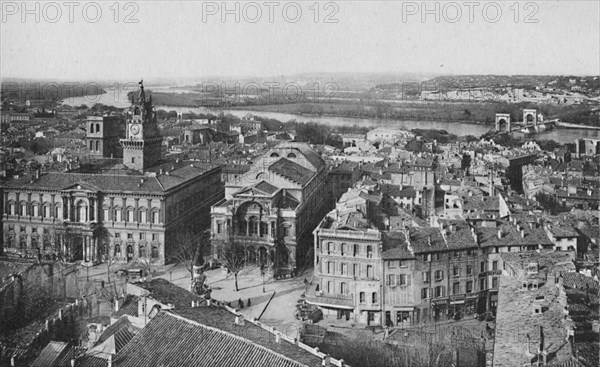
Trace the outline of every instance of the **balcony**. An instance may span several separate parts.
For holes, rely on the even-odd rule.
[[[334,229],[318,229],[319,235],[321,236],[350,238],[354,239],[371,240],[378,241],[381,239],[381,235],[379,231],[368,231],[366,232],[358,231],[340,230]]]
[[[310,286],[306,293],[306,299],[305,299],[307,303],[325,307],[338,308],[350,309],[354,309],[354,305],[353,294],[326,293],[322,291],[315,291],[315,286]]]

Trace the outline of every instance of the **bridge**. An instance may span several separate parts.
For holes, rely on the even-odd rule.
[[[533,109],[523,109],[523,120],[518,122],[517,121],[513,122],[511,120],[510,114],[504,113],[497,113],[495,117],[495,127],[494,132],[499,133],[504,133],[502,132],[510,133],[514,131],[524,131],[531,133],[541,132],[553,126],[553,121],[543,122],[540,115],[538,118],[537,110]]]

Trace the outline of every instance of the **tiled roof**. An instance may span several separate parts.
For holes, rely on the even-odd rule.
[[[188,319],[210,327],[214,327],[224,331],[246,339],[250,341],[303,364],[311,366],[320,364],[321,360],[313,354],[308,352],[289,342],[282,340],[280,344],[277,343],[273,334],[249,321],[245,321],[242,325],[236,325],[234,322],[236,316],[223,307],[209,306],[211,307],[202,307],[179,309],[173,310],[173,312]]]
[[[500,202],[498,196],[485,197],[481,196],[475,196],[471,197],[467,197],[463,199],[463,210],[489,211],[495,211],[499,210]]]
[[[524,233],[524,237],[522,237],[520,232],[515,225],[505,222],[500,222],[496,228],[490,227],[477,227],[476,232],[480,246],[483,247],[534,245],[551,245],[552,242],[542,227],[535,228],[531,228],[528,226],[521,226]],[[498,231],[501,230],[501,238],[498,238]]]
[[[584,290],[589,290],[589,291],[597,294],[600,289],[600,285],[598,281],[592,278],[579,273],[573,272],[565,272],[561,274],[563,281],[563,285],[568,288]]]
[[[278,188],[272,185],[265,181],[261,181],[261,182],[255,185],[255,187],[259,190],[260,190],[269,194],[273,194],[274,192],[278,190]]]
[[[308,183],[312,179],[315,174],[314,172],[302,166],[297,163],[293,162],[286,158],[282,158],[273,163],[269,168],[269,170],[295,182],[301,185]]]
[[[122,305],[117,312],[115,312],[110,316],[118,318],[124,315],[128,315],[138,317],[138,297],[131,295],[127,295]]]
[[[313,166],[315,171],[318,171],[325,166],[325,162],[307,143],[297,142],[284,142],[279,144],[274,148],[290,148],[298,150],[309,162]]]
[[[5,187],[18,189],[49,190],[64,190],[79,184],[92,190],[115,192],[158,193],[164,192],[191,179],[201,175],[207,171],[206,167],[199,167],[187,165],[169,172],[169,175],[158,175],[154,177],[141,175],[109,174],[58,173],[49,173],[41,175],[39,179],[31,181],[31,177],[24,177],[20,179],[8,182]]]
[[[113,364],[120,367],[175,366],[208,366],[212,367],[255,366],[274,367],[278,366],[293,367],[307,365],[293,360],[242,337],[166,312],[160,312],[113,360]],[[309,365],[315,366],[319,365],[320,360],[315,357],[315,361]]]
[[[476,243],[471,231],[471,228],[467,222],[462,220],[448,220],[446,221],[440,220],[440,224],[444,225],[446,226],[445,235],[447,245],[449,249],[460,249],[477,248],[478,244]]]
[[[435,227],[409,227],[409,239],[415,253],[424,253],[449,250],[439,228]]]
[[[381,255],[382,259],[413,259],[416,257],[414,255],[408,248],[404,232],[383,232],[382,235],[382,241],[383,251]]]
[[[41,352],[31,365],[31,367],[45,367],[52,366],[59,358],[65,350],[68,344],[63,342],[55,341],[51,341]]]
[[[176,308],[189,307],[192,301],[199,301],[203,302],[204,298],[193,294],[186,290],[162,278],[156,278],[149,282],[136,283],[136,285],[149,291],[149,296],[158,301],[164,304],[172,303]]]

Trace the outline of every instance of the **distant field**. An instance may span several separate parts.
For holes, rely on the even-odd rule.
[[[250,105],[227,107],[231,109],[251,109],[255,111],[263,111],[294,114],[307,114],[365,118],[380,118],[404,120],[443,121],[450,121],[483,124],[489,125],[494,123],[496,113],[510,113],[512,121],[522,121],[522,109],[532,108],[543,114],[546,120],[557,118],[565,122],[593,126],[600,126],[598,113],[593,113],[590,107],[582,105],[563,106],[549,105],[538,105],[531,103],[510,104],[502,102],[464,102],[442,103],[432,102],[428,103],[416,102],[405,102],[400,106],[396,105],[392,106],[374,101],[366,103],[313,103],[309,102],[286,104]]]

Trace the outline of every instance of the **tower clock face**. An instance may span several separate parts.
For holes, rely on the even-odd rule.
[[[139,124],[132,124],[130,128],[130,133],[135,136],[135,135],[139,134],[140,130],[140,128]]]

